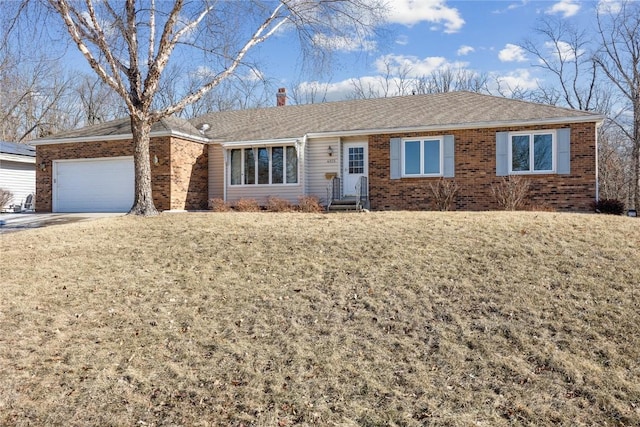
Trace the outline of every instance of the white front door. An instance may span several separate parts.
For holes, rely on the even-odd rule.
[[[360,177],[368,175],[368,154],[367,152],[368,142],[349,142],[343,144],[343,196],[356,196],[356,186]]]

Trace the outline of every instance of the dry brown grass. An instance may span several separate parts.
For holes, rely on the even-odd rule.
[[[237,213],[166,215],[148,219],[121,217],[0,235],[3,279],[0,296],[0,425],[241,425],[272,426],[305,425],[417,426],[598,425],[640,425],[640,222],[635,218],[527,212],[473,213],[422,213],[322,214]]]

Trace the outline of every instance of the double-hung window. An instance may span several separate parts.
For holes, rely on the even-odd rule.
[[[402,175],[405,177],[429,177],[442,176],[443,166],[443,137],[426,137],[424,138],[408,138],[402,140]]]
[[[298,183],[298,160],[295,146],[276,146],[272,147],[244,148],[230,149],[230,181],[231,185],[255,185],[284,184],[294,184]]]
[[[509,172],[515,174],[542,173],[553,173],[555,170],[555,132],[544,131],[542,132],[525,132],[511,133],[509,143]]]

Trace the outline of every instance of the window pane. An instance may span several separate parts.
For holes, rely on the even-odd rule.
[[[517,135],[512,137],[512,171],[530,171],[530,160],[529,135]]]
[[[297,154],[296,153],[295,147],[289,145],[286,149],[286,183],[297,183],[298,181]]]
[[[235,149],[231,151],[231,185],[238,185],[242,183],[241,175],[242,173],[241,167],[242,165],[242,149]]]
[[[253,149],[244,149],[245,160],[244,171],[245,177],[244,184],[255,184],[255,160],[254,156]]]
[[[348,151],[349,151],[348,156],[349,154],[348,165],[348,170],[350,174],[364,174],[364,147],[350,147]]]
[[[543,134],[541,135],[534,135],[534,170],[539,171],[549,171],[553,169],[552,154],[552,134]]]
[[[405,174],[409,175],[413,174],[417,175],[420,174],[420,141],[406,141],[404,145],[404,158]]]
[[[283,184],[283,147],[272,147],[272,184]]]
[[[423,143],[424,145],[423,149],[424,165],[424,174],[440,174],[440,140],[427,140]]]
[[[269,184],[269,154],[267,148],[258,148],[258,184]]]

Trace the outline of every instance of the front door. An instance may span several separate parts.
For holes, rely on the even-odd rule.
[[[367,176],[368,172],[368,167],[367,142],[349,142],[343,144],[343,192],[344,196],[356,196],[356,186],[361,176]]]

